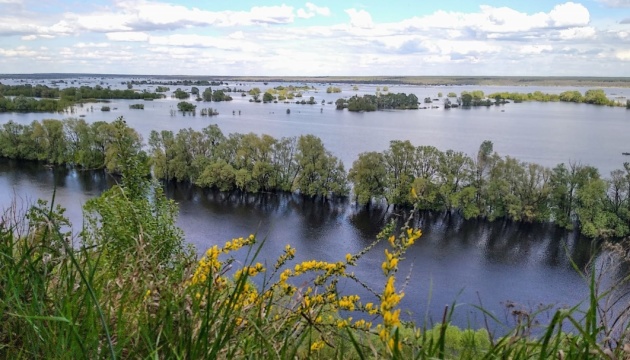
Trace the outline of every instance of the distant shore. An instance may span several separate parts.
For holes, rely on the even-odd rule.
[[[211,80],[229,82],[283,82],[306,83],[341,83],[364,84],[401,84],[427,86],[456,86],[467,85],[490,86],[556,86],[561,87],[565,86],[576,87],[630,87],[630,77],[560,77],[526,76],[311,76],[236,76],[192,75],[140,75],[118,74],[91,74],[69,73],[39,73],[37,74],[0,74],[0,78],[11,79],[57,79],[87,77],[114,77],[136,79],[174,79]]]

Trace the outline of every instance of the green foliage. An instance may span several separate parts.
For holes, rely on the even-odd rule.
[[[178,88],[178,89],[175,90],[173,94],[174,97],[181,100],[190,98],[190,94],[189,93]]]
[[[333,86],[329,86],[326,91],[328,93],[340,93],[342,91],[341,88]]]
[[[72,102],[64,100],[42,99],[39,100],[21,95],[14,97],[13,99],[0,96],[0,112],[60,112],[65,110],[72,105]]]
[[[128,108],[133,109],[141,109],[143,110],[144,108],[144,104],[133,104],[128,106],[130,107]]]
[[[361,97],[356,95],[348,99],[347,101],[343,99],[338,99],[336,103],[337,109],[341,109],[347,107],[349,111],[373,111],[385,109],[418,109],[418,98],[413,94],[407,95],[403,93],[394,94],[390,93],[379,96],[371,95],[365,95]]]
[[[583,235],[596,238],[624,237],[630,234],[630,164],[624,164],[624,169],[612,172],[609,180],[602,179],[595,168],[577,164],[559,165],[552,169],[495,154],[492,141],[483,141],[475,159],[449,149],[444,152],[430,146],[414,146],[408,141],[392,141],[387,151],[361,154],[347,174],[341,161],[325,149],[320,139],[313,136],[276,139],[268,135],[230,134],[227,138],[215,124],[200,131],[182,129],[176,134],[170,131],[152,132],[148,141],[150,155],[144,154],[141,137],[120,118],[113,123],[97,122],[88,125],[83,119],[49,120],[22,125],[10,121],[0,127],[0,156],[15,159],[32,160],[61,165],[66,164],[89,169],[104,169],[113,173],[122,173],[124,164],[119,159],[134,156],[151,165],[153,175],[158,179],[188,182],[227,191],[238,189],[246,192],[295,191],[309,197],[327,198],[347,195],[349,191],[348,180],[353,184],[353,194],[360,205],[386,200],[389,205],[415,207],[428,210],[458,212],[466,218],[503,219],[524,222],[555,222],[558,226],[572,229],[576,224]],[[147,174],[150,169],[141,167]]]
[[[274,97],[271,93],[267,92],[266,91],[263,95],[263,101],[264,103],[273,102],[275,98]]]
[[[353,183],[353,192],[357,202],[361,205],[367,205],[371,203],[372,199],[378,201],[385,196],[386,177],[385,162],[383,155],[377,152],[370,152],[366,153],[361,153],[358,158],[353,164],[349,172],[348,177],[349,181]]]
[[[203,101],[210,102],[208,101],[212,101],[212,93],[213,93],[211,88],[209,87],[205,89],[204,90],[202,94]]]
[[[177,105],[178,110],[184,112],[194,112],[197,106],[189,102],[181,101],[183,102],[179,102]]]
[[[536,91],[532,93],[510,93],[506,92],[489,94],[489,98],[499,98],[505,100],[509,99],[518,102],[528,101],[551,102],[562,102],[585,103],[599,105],[606,105],[610,106],[619,105],[613,100],[609,100],[603,90],[599,89],[592,89],[586,91],[584,95],[579,91],[575,90],[564,91],[558,95],[554,94],[543,93],[540,91]]]
[[[223,90],[215,90],[212,94],[212,101],[218,102],[223,101],[229,101],[233,100],[231,96],[226,94],[225,94]]]
[[[322,140],[312,135],[307,135],[299,137],[297,145],[297,152],[295,159],[299,170],[293,185],[293,190],[298,191],[302,194],[309,197],[319,197],[326,198],[333,195],[340,196],[345,196],[349,191],[344,167],[340,160],[325,150]]]

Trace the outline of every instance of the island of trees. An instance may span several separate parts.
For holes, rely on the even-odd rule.
[[[388,109],[399,109],[403,110],[408,109],[418,109],[418,99],[416,95],[412,94],[399,93],[395,94],[391,93],[380,94],[380,96],[372,95],[364,95],[360,97],[357,95],[353,96],[348,99],[339,98],[335,103],[337,109],[340,110],[346,108],[350,111],[372,111]]]
[[[360,154],[347,174],[341,161],[325,149],[321,139],[311,135],[277,139],[267,135],[237,134],[224,135],[215,124],[200,131],[182,129],[176,134],[170,131],[151,132],[146,154],[139,135],[121,119],[112,123],[98,122],[88,124],[83,119],[33,121],[30,125],[20,125],[13,122],[5,123],[0,131],[0,156],[15,159],[36,160],[54,164],[67,164],[89,169],[106,169],[112,172],[119,172],[118,155],[129,151],[140,152],[152,169],[153,175],[158,179],[187,182],[224,191],[239,190],[249,192],[287,191],[321,199],[348,196],[351,184],[356,203],[366,206],[382,204],[451,213],[456,212],[468,219],[506,220],[524,222],[554,222],[559,226],[571,229],[576,228],[584,235],[597,238],[622,237],[630,234],[630,164],[626,163],[622,169],[613,171],[609,179],[602,178],[595,167],[574,163],[560,164],[551,169],[532,163],[524,163],[508,156],[502,157],[495,153],[491,142],[485,141],[474,158],[452,150],[442,151],[430,146],[414,146],[408,141],[392,141],[388,150]]]

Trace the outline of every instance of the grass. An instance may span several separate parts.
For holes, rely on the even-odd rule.
[[[629,358],[630,354],[628,294],[624,289],[627,277],[605,288],[604,272],[618,265],[616,254],[625,250],[619,245],[613,246],[609,257],[602,257],[583,278],[589,283],[590,293],[584,304],[556,311],[548,325],[535,329],[537,313],[514,313],[517,323],[498,338],[486,329],[461,329],[450,324],[456,304],[445,308],[441,324],[418,326],[400,321],[398,304],[403,294],[396,286],[398,262],[403,260],[405,251],[420,239],[421,232],[407,225],[400,229],[391,224],[376,239],[390,243],[384,254],[382,289],[373,291],[377,302],[368,304],[353,294],[343,294],[337,287],[338,280],[345,278],[362,283],[350,271],[375,244],[336,263],[313,261],[294,263],[295,249],[288,245],[275,264],[267,268],[255,261],[262,242],[253,235],[232,239],[222,246],[210,247],[201,258],[197,258],[196,251],[185,246],[179,233],[173,227],[176,215],[160,191],[144,191],[128,182],[147,186],[140,178],[129,178],[86,207],[86,222],[76,239],[66,230],[69,225],[60,208],[42,201],[21,217],[15,207],[6,211],[0,224],[0,358],[25,359],[107,358],[196,359],[200,358],[295,359],[550,359]],[[502,323],[480,307],[488,323]],[[245,251],[247,260],[240,264],[232,255]]]

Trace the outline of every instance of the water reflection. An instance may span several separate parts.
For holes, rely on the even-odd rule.
[[[424,235],[410,250],[400,265],[400,286],[407,275],[409,280],[401,306],[411,312],[407,319],[423,321],[425,317],[439,319],[445,305],[456,301],[463,304],[477,304],[480,297],[486,309],[498,315],[504,313],[504,304],[509,301],[525,304],[576,304],[588,295],[587,283],[572,269],[571,260],[581,269],[586,267],[594,251],[589,241],[549,224],[517,224],[505,221],[467,221],[454,213],[420,212],[412,219],[412,225],[422,228]],[[339,261],[348,253],[357,253],[374,241],[376,235],[391,219],[402,225],[409,216],[408,212],[381,207],[361,208],[342,200],[323,202],[306,199],[294,194],[272,193],[251,194],[200,189],[188,184],[165,184],[165,194],[179,204],[180,212],[178,224],[184,231],[187,241],[195,245],[199,251],[233,238],[255,232],[265,241],[257,261],[273,263],[287,243],[297,248],[297,261],[312,259]],[[0,195],[0,205],[8,205],[15,193],[37,198],[50,199],[52,191],[56,187],[56,201],[68,208],[67,215],[77,228],[82,222],[81,205],[114,184],[117,179],[98,171],[80,171],[59,167],[49,169],[40,164],[10,161],[0,159],[0,187],[5,190]],[[369,286],[379,291],[385,282],[380,268],[386,243],[381,243],[373,251],[366,254],[353,272]],[[479,324],[480,316],[471,306],[462,306],[456,313],[455,323],[466,326],[468,321]],[[375,299],[357,284],[342,283],[346,292],[357,292],[369,301]]]

